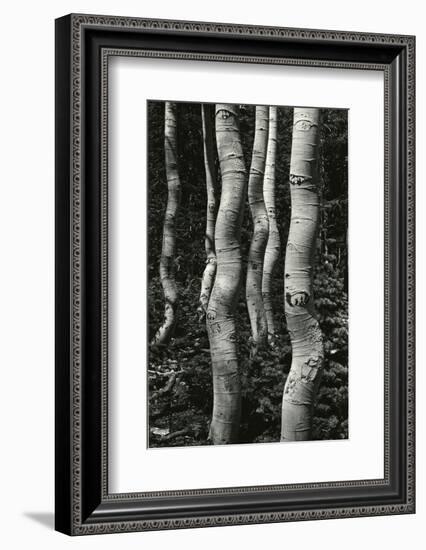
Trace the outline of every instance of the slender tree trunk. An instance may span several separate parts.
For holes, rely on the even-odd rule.
[[[167,343],[172,335],[176,321],[178,296],[175,274],[176,230],[176,218],[180,200],[181,189],[177,163],[176,103],[165,102],[165,164],[168,189],[168,198],[164,221],[162,248],[160,263],[160,278],[163,289],[165,301],[165,310],[163,323],[156,333],[152,343],[155,345]]]
[[[310,439],[313,403],[318,389],[323,365],[323,347],[322,334],[318,323],[314,315],[313,278],[313,264],[319,216],[318,151],[319,129],[319,110],[312,108],[294,108],[294,116],[290,174],[291,202],[291,220],[285,262],[285,311],[292,347],[292,364],[284,389],[282,409],[282,423],[281,440],[285,441],[306,440]]]
[[[268,135],[269,117],[269,108],[265,106],[256,106],[256,114],[255,133],[248,187],[248,199],[253,222],[253,234],[249,252],[246,287],[246,297],[252,332],[253,346],[253,355],[257,349],[266,344],[268,331],[267,322],[262,296],[262,280],[264,256],[268,238],[269,226],[268,215],[265,206],[263,192],[263,186]]]
[[[207,310],[209,301],[215,278],[217,264],[216,257],[214,238],[216,217],[219,201],[216,177],[214,150],[214,105],[208,104],[203,104],[201,109],[202,115],[204,158],[206,180],[207,200],[207,210],[205,239],[206,265],[203,275],[201,284],[200,303],[199,311],[203,319]]]
[[[277,225],[276,216],[275,187],[275,173],[276,159],[277,137],[277,107],[270,105],[269,112],[269,130],[264,182],[264,199],[269,221],[269,234],[265,254],[262,285],[262,292],[268,330],[268,339],[271,345],[274,341],[276,331],[274,321],[274,315],[272,303],[272,280],[273,274],[280,252],[280,237]]]
[[[246,174],[238,120],[239,110],[237,106],[229,104],[216,104],[216,137],[222,180],[222,191],[215,231],[215,244],[217,260],[217,273],[207,311],[207,325],[212,361],[213,387],[213,411],[210,432],[210,438],[214,444],[224,444],[236,442],[238,438],[241,402],[240,378],[238,365],[236,335],[235,314],[240,284],[242,264],[240,245],[240,237],[246,187]]]

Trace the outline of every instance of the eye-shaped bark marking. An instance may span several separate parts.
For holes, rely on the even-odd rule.
[[[225,215],[226,219],[231,222],[235,222],[238,218],[239,213],[231,210],[226,210]]]
[[[316,357],[311,357],[301,366],[301,379],[309,382],[313,382],[319,373],[322,366],[322,358]]]
[[[296,292],[292,294],[288,293],[286,293],[286,303],[291,307],[300,306],[304,306],[308,303],[310,298],[308,293],[304,291],[300,291],[302,292]]]

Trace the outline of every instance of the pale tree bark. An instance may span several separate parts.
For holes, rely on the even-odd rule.
[[[240,376],[238,367],[235,314],[240,285],[242,262],[240,246],[240,237],[246,188],[246,174],[238,120],[239,110],[237,106],[229,104],[216,104],[216,138],[222,181],[222,192],[215,230],[215,244],[217,260],[217,272],[207,311],[207,326],[212,362],[213,388],[213,410],[209,436],[214,444],[225,444],[237,442],[239,430],[241,402]]]
[[[269,119],[269,108],[265,106],[256,106],[255,132],[252,157],[248,187],[248,198],[253,224],[253,234],[249,252],[247,271],[246,290],[246,298],[252,333],[252,353],[255,354],[258,348],[266,344],[268,331],[265,310],[262,295],[262,280],[264,256],[268,238],[269,226],[268,215],[265,206],[263,192],[263,186],[268,135]]]
[[[152,344],[157,345],[167,343],[172,335],[176,321],[178,296],[175,274],[176,234],[176,218],[180,201],[181,188],[177,162],[177,137],[176,104],[171,102],[165,102],[165,138],[164,142],[166,175],[168,190],[168,196],[163,229],[162,251],[160,261],[160,278],[163,289],[165,302],[164,320],[153,339]]]
[[[202,114],[203,142],[207,198],[207,207],[205,241],[206,265],[203,274],[201,285],[199,314],[202,319],[207,310],[210,297],[214,282],[217,265],[215,246],[214,240],[216,216],[219,202],[215,165],[214,148],[215,144],[214,139],[214,112],[215,106],[210,104],[202,104],[201,110]]]
[[[285,311],[292,347],[292,364],[284,389],[282,408],[282,423],[281,440],[286,441],[310,440],[313,406],[323,368],[323,342],[321,330],[314,314],[313,277],[313,266],[319,215],[318,148],[319,132],[319,110],[312,108],[294,108],[294,115],[290,173],[291,205],[291,220],[285,260]]]
[[[269,130],[264,182],[264,199],[269,221],[269,232],[267,244],[265,252],[262,285],[262,294],[268,329],[268,341],[272,344],[274,343],[276,330],[274,320],[274,314],[272,302],[272,280],[274,269],[278,260],[280,252],[280,237],[277,224],[276,215],[275,186],[275,173],[276,159],[277,137],[277,107],[270,105],[269,112]]]

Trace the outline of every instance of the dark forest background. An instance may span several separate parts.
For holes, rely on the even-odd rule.
[[[194,103],[177,103],[178,160],[182,194],[177,226],[176,275],[179,294],[178,321],[172,341],[166,347],[150,348],[148,377],[149,399],[149,447],[209,444],[207,440],[212,406],[211,364],[208,339],[204,321],[200,322],[198,312],[201,277],[205,266],[204,238],[206,217],[206,195],[201,118],[201,105]],[[321,109],[320,165],[322,201],[314,282],[315,303],[319,322],[324,335],[325,367],[315,408],[312,439],[340,439],[348,437],[348,263],[347,240],[348,214],[348,131],[346,110]],[[284,314],[283,279],[285,252],[290,219],[289,167],[291,146],[293,108],[281,106],[278,110],[278,139],[276,161],[276,204],[282,251],[273,282],[274,308],[279,333],[278,346],[261,352],[250,360],[250,326],[244,292],[246,261],[252,233],[251,215],[246,203],[242,232],[243,276],[237,313],[239,361],[242,375],[241,443],[279,441],[283,387],[291,364],[291,347]],[[148,106],[148,154],[149,210],[148,214],[149,334],[150,340],[163,320],[164,304],[159,272],[164,214],[167,202],[167,186],[164,162],[164,102],[149,101]],[[254,134],[255,105],[241,105],[240,126],[248,175]]]

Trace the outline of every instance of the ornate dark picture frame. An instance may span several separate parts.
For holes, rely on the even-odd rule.
[[[56,530],[73,535],[346,517],[414,513],[414,228],[415,38],[406,36],[144,19],[72,14],[56,20]],[[385,229],[385,392],[384,479],[372,480],[144,493],[112,494],[108,493],[107,464],[107,406],[108,402],[107,355],[107,123],[108,119],[107,86],[108,58],[114,55],[143,56],[152,58],[187,59],[378,70],[384,72],[385,140]]]

